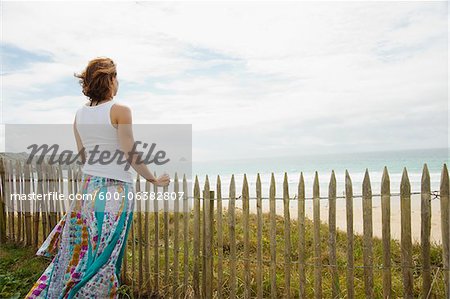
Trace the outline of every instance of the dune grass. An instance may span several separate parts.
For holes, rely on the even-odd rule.
[[[166,298],[172,294],[173,287],[172,274],[174,223],[173,214],[169,214],[169,275],[168,284],[164,284],[164,224],[162,212],[159,216],[159,266],[159,296]],[[284,230],[284,218],[276,215],[276,245],[277,251],[276,265],[277,297],[284,297],[284,251],[285,247]],[[242,210],[236,209],[237,293],[238,297],[242,297],[244,292],[244,231]],[[430,298],[444,298],[444,278],[442,270],[442,246],[438,244],[431,244],[432,291]],[[322,285],[324,298],[331,298],[332,283],[329,262],[329,249],[328,244],[329,232],[327,224],[321,224],[320,230],[321,241]],[[313,225],[312,221],[307,220],[305,224],[306,262],[306,298],[314,297]],[[263,259],[263,298],[270,297],[270,246],[269,231],[270,219],[268,214],[263,214],[263,235],[262,239]],[[391,246],[392,298],[403,297],[403,289],[401,265],[401,249],[399,241],[391,240]],[[340,294],[339,298],[346,298],[347,237],[345,232],[337,231],[336,252],[339,277]],[[364,298],[363,240],[362,236],[355,235],[354,252],[354,289],[356,298]],[[256,298],[257,292],[256,278],[257,256],[257,216],[250,213],[249,222],[249,249],[251,273],[251,296]],[[291,221],[291,297],[298,297],[299,289],[298,254],[298,221]],[[228,213],[224,210],[223,217],[223,297],[227,298],[229,293],[230,266],[229,268],[230,246],[228,220]],[[381,239],[373,238],[373,261],[374,291],[376,299],[382,297],[382,256],[383,248]],[[414,284],[414,298],[422,295],[421,248],[420,244],[413,244]],[[192,295],[193,251],[193,215],[189,214],[189,275],[188,295]],[[178,288],[183,289],[183,214],[179,214],[179,282],[176,284]],[[154,219],[152,213],[149,218],[150,258],[150,286],[154,288],[154,250],[153,246],[154,238]],[[137,297],[140,289],[141,295],[145,294],[146,284],[145,279],[142,287],[137,286],[138,274],[138,257],[135,255],[135,282],[133,286],[127,286],[128,295]],[[214,232],[214,274],[213,289],[217,289],[218,249],[217,244],[217,219],[215,219]],[[128,252],[128,279],[132,279],[132,239],[130,233]],[[138,253],[139,245],[137,227],[135,224],[135,252]],[[137,213],[133,220],[137,223]],[[144,216],[142,222],[144,226]]]
[[[159,292],[154,292],[154,214],[149,214],[150,279],[144,279],[144,286],[138,286],[138,252],[139,244],[137,228],[138,214],[134,214],[134,240],[130,230],[127,255],[128,264],[126,282],[119,289],[119,298],[138,298],[139,292],[142,298],[156,297],[167,298],[171,296],[174,284],[172,263],[174,252],[174,215],[169,213],[169,276],[166,285],[164,274],[164,228],[163,213],[159,213]],[[50,259],[35,256],[36,249],[12,244],[0,245],[0,298],[23,298],[50,262]],[[284,285],[284,218],[276,215],[276,241],[277,255],[276,266],[277,297],[282,297],[285,292]],[[242,211],[236,209],[237,293],[238,298],[242,297],[244,292],[244,263],[243,220]],[[442,269],[442,245],[432,244],[431,251],[432,278],[433,282],[431,298],[444,298],[444,281]],[[321,224],[321,252],[323,298],[331,298],[331,272],[329,267],[328,228],[327,224]],[[311,220],[305,222],[306,258],[306,295],[309,299],[314,296],[313,237],[312,239],[313,227]],[[262,246],[263,252],[263,298],[270,297],[270,248],[269,229],[270,219],[268,214],[264,214]],[[291,221],[291,297],[298,297],[299,288],[298,257],[298,221]],[[346,270],[347,260],[346,255],[347,241],[345,232],[338,231],[336,249],[340,291],[340,298],[346,298]],[[249,244],[251,275],[251,296],[256,298],[257,237],[257,222],[256,215],[250,214],[249,223]],[[400,243],[392,239],[391,244],[393,298],[402,297],[403,292]],[[363,253],[362,236],[355,236],[354,252],[355,268],[355,280],[354,289],[356,298],[364,298]],[[229,265],[230,247],[228,220],[228,213],[224,210],[223,217],[223,297],[227,298],[229,294],[230,269]],[[382,241],[375,237],[373,241],[374,291],[376,298],[382,297]],[[414,281],[414,298],[422,295],[421,246],[415,243],[413,247]],[[192,280],[193,268],[193,213],[189,215],[189,276],[186,296],[193,298]],[[179,213],[179,281],[175,286],[181,290],[183,286],[183,254],[184,250],[183,235],[183,214]],[[214,275],[213,288],[217,289],[218,252],[217,239],[217,221],[214,226],[215,231],[214,242]],[[133,265],[133,239],[135,253],[134,260],[135,264],[134,283],[132,274]],[[150,282],[151,294],[146,291],[148,282]],[[142,222],[144,226],[144,216]]]

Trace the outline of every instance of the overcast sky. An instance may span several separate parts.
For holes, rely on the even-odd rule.
[[[111,57],[117,64],[119,89],[116,100],[132,107],[134,123],[187,123],[193,126],[193,160],[204,160],[302,154],[447,147],[448,143],[448,4],[444,2],[227,2],[166,2],[80,2],[76,3],[2,2],[2,123],[72,123],[76,109],[87,101],[73,72],[82,72],[89,60],[99,56]]]

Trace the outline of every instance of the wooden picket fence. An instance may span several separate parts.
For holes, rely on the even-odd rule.
[[[154,212],[143,212],[141,204],[137,206],[123,263],[121,279],[124,284],[130,286],[140,298],[160,295],[165,298],[251,298],[310,297],[353,298],[357,297],[376,298],[374,283],[375,275],[382,275],[382,298],[394,298],[392,286],[393,258],[391,254],[390,217],[391,198],[389,174],[385,166],[381,183],[382,227],[382,265],[374,264],[372,213],[372,193],[369,174],[366,169],[362,187],[363,220],[363,265],[355,265],[355,237],[353,229],[353,188],[350,175],[346,170],[345,179],[345,194],[347,225],[346,234],[346,265],[338,265],[337,257],[336,200],[336,177],[332,170],[327,197],[329,203],[328,236],[321,235],[320,204],[319,179],[316,171],[313,186],[313,197],[312,241],[308,236],[306,229],[304,176],[301,172],[295,197],[289,189],[287,173],[284,177],[282,198],[276,198],[274,175],[272,173],[268,197],[264,198],[259,173],[256,182],[256,198],[250,198],[248,180],[244,174],[241,196],[236,196],[236,187],[234,175],[230,178],[228,198],[222,198],[222,183],[218,175],[214,187],[207,175],[202,189],[196,176],[192,195],[188,194],[187,179],[175,175],[173,185],[175,192],[184,191],[184,197],[174,201],[175,213],[169,210],[168,201],[153,201]],[[401,259],[400,263],[402,282],[401,297],[410,298],[419,296],[414,289],[414,278],[420,273],[421,285],[419,295],[423,298],[433,298],[437,276],[431,273],[441,272],[441,285],[445,285],[441,295],[448,299],[450,282],[449,273],[449,176],[446,163],[442,169],[439,194],[441,217],[442,245],[441,263],[432,266],[430,250],[431,202],[430,176],[426,163],[423,168],[421,186],[421,219],[411,219],[411,190],[406,167],[403,172],[400,188],[401,220]],[[5,197],[14,192],[63,192],[62,167],[45,165],[33,171],[29,165],[0,157],[1,194],[0,217],[0,242],[20,242],[24,245],[38,247],[65,212],[65,207],[42,206],[43,213],[17,212],[7,210],[4,203]],[[421,221],[420,265],[413,264],[413,246],[411,234],[411,221]],[[68,168],[68,192],[77,193],[81,183],[80,169]],[[279,200],[283,202],[284,214],[281,240],[277,226],[276,205]],[[363,295],[354,293],[359,279],[355,273],[358,269],[362,269],[364,289]],[[297,222],[290,221],[290,203],[294,199],[298,204]],[[262,208],[263,200],[269,200],[270,210],[267,224]],[[331,281],[329,295],[323,292],[324,272]],[[250,199],[256,199],[257,214],[252,216],[249,208]],[[157,187],[145,182],[145,191],[158,191]],[[281,268],[277,248],[281,242],[283,249]],[[309,243],[312,250],[312,263],[307,261]],[[141,182],[139,176],[136,181],[136,191],[141,191]],[[263,257],[264,250],[270,251],[270,259],[266,261]],[[242,201],[242,211],[236,209],[236,201]],[[249,229],[254,220],[256,232]],[[193,211],[187,203],[193,199]],[[312,287],[312,292],[307,292],[308,285]],[[307,277],[308,269],[312,269],[311,275]],[[256,237],[256,241],[251,240],[251,235]],[[327,263],[322,257],[327,254]],[[228,206],[222,205],[226,199]],[[159,204],[163,205],[161,214]],[[264,232],[268,227],[268,236]]]

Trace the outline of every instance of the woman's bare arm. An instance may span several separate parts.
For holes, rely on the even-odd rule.
[[[82,152],[81,153],[81,160],[82,164],[85,164],[86,160],[86,153],[85,155],[84,147],[82,143],[81,138],[78,132],[76,125],[76,118],[75,118],[73,126],[73,129],[75,137],[78,150],[78,153]]]
[[[130,153],[133,149],[134,143],[135,143],[132,129],[132,114],[130,108],[126,106],[114,104],[113,107],[114,109],[113,114],[117,121],[118,136],[120,145],[122,150],[125,154],[125,157],[131,161],[130,165],[136,170],[136,172],[147,180],[160,186],[165,186],[169,184],[170,180],[169,176],[166,174],[156,178],[155,177],[148,168],[146,164],[142,163],[136,163],[137,157],[138,159],[138,154],[136,153],[130,158]]]

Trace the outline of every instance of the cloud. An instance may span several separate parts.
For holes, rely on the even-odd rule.
[[[228,156],[268,155],[282,151],[288,154],[300,148],[304,151],[346,151],[349,147],[364,150],[395,148],[448,147],[448,85],[447,3],[433,2],[283,2],[275,4],[268,2],[198,2],[184,3],[136,2],[21,3],[3,3],[3,43],[9,45],[5,52],[28,57],[26,64],[8,64],[8,72],[2,72],[3,90],[3,123],[70,123],[76,109],[85,100],[72,72],[80,72],[89,60],[97,56],[110,56],[117,63],[120,83],[117,99],[131,106],[135,123],[193,123],[195,158],[214,158]]]

